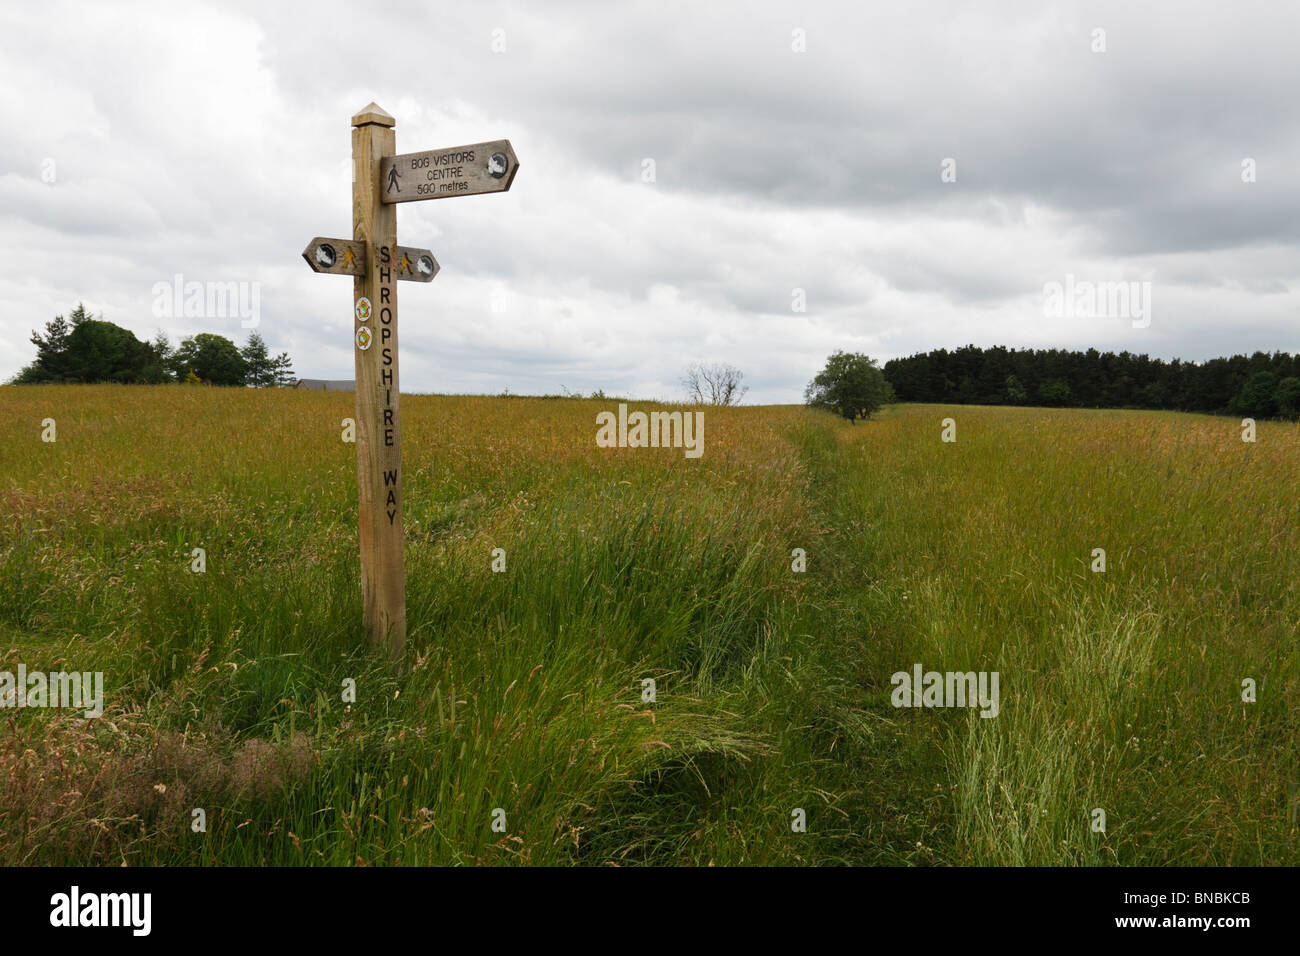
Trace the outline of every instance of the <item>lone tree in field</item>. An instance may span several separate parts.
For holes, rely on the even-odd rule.
[[[893,400],[892,391],[877,363],[865,354],[837,351],[829,357],[826,366],[805,389],[805,400],[808,405],[833,411],[854,423],[858,417],[867,418],[884,404]]]
[[[738,405],[742,397],[748,390],[748,386],[742,386],[743,373],[735,367],[725,363],[713,363],[709,364],[693,363],[687,367],[682,383],[686,389],[689,402],[719,406]]]

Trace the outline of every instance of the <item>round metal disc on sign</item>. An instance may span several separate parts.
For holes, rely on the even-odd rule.
[[[332,268],[337,260],[337,255],[333,246],[326,243],[321,243],[316,250],[315,257],[317,264],[324,268]]]
[[[366,326],[360,326],[356,332],[356,345],[359,350],[364,351],[368,349],[372,343],[372,331]]]
[[[367,321],[371,315],[371,301],[366,297],[361,297],[356,300],[355,311],[356,318],[360,321]]]
[[[507,171],[508,167],[508,160],[504,153],[498,152],[491,155],[487,167],[489,174],[492,178],[498,179],[503,177]]]

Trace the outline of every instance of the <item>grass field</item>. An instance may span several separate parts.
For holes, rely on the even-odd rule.
[[[354,446],[340,439],[350,393],[87,386],[0,388],[0,669],[103,671],[106,712],[0,709],[0,863],[77,864],[1298,864],[1296,702],[1300,687],[1300,427],[1262,422],[1252,445],[1233,419],[1144,412],[897,406],[858,426],[795,406],[707,410],[704,457],[687,460],[680,449],[598,449],[595,418],[616,401],[403,396],[409,648],[398,670],[362,646]],[[890,675],[913,669],[999,672],[1000,713],[990,720],[970,708],[894,708]],[[939,440],[944,417],[956,419],[957,442]],[[791,572],[793,548],[806,549],[807,572]],[[206,572],[191,572],[192,549],[206,550]],[[56,419],[57,441],[40,440],[44,418]],[[1092,572],[1093,548],[1106,549],[1106,571]],[[493,548],[505,549],[506,571],[491,571]],[[1257,701],[1243,702],[1243,679],[1255,680]],[[806,833],[791,828],[795,808],[805,811]]]

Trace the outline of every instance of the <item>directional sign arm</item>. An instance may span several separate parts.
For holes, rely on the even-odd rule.
[[[352,240],[315,237],[301,253],[313,271],[320,273],[362,277],[366,274],[367,246],[365,240]],[[430,250],[398,246],[396,258],[396,278],[400,280],[430,282],[441,268]]]
[[[508,140],[495,141],[393,156],[383,159],[380,164],[380,199],[384,204],[508,191],[520,164]]]

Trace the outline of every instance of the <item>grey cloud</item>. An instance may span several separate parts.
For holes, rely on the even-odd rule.
[[[0,13],[0,53],[22,83],[0,93],[0,123],[27,133],[0,141],[0,379],[30,359],[29,330],[82,300],[145,337],[162,324],[173,337],[211,329],[242,341],[243,330],[206,319],[161,321],[149,314],[151,284],[173,277],[261,284],[263,333],[272,349],[291,349],[302,375],[349,377],[348,282],[309,274],[297,254],[312,235],[345,235],[350,227],[348,117],[372,98],[396,115],[399,151],[509,136],[523,165],[510,194],[403,206],[397,215],[402,243],[433,248],[444,270],[430,287],[402,291],[403,386],[412,390],[559,391],[673,382],[691,358],[726,360],[748,369],[752,401],[798,401],[805,382],[834,347],[891,355],[961,343],[1118,348],[1195,358],[1257,348],[1296,348],[1300,187],[1290,172],[1300,139],[1294,47],[1300,12],[1267,3],[940,4],[772,3],[482,3],[436,7],[414,2],[375,8],[324,0],[304,8],[247,1],[232,6],[185,3],[113,10],[80,2]],[[1157,311],[1150,329],[1048,322],[1041,317],[1041,284],[1070,272],[1099,279],[1152,277]],[[360,58],[359,38],[384,21],[385,56]],[[1089,52],[1090,30],[1107,29],[1107,53]],[[1242,158],[1258,161],[1258,183],[1240,182]],[[808,53],[790,51],[793,28],[806,29]],[[940,162],[956,159],[957,183],[940,182]],[[40,163],[57,160],[58,182],[40,182]],[[807,291],[808,312],[790,311],[794,287]],[[655,159],[657,182],[641,182],[641,160]],[[492,289],[508,293],[510,309],[492,312]],[[505,30],[506,53],[491,52],[494,29]]]

